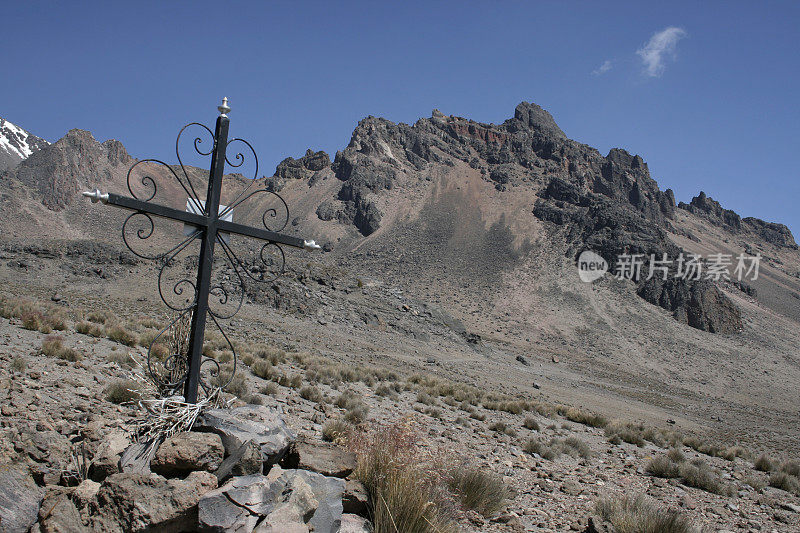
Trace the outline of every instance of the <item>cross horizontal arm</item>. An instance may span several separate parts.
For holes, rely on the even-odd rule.
[[[254,227],[223,220],[218,220],[217,225],[218,230],[220,231],[243,235],[254,238],[286,245],[299,248],[304,248],[309,247],[304,239],[281,234]]]
[[[151,214],[157,216],[174,220],[201,227],[206,227],[210,224],[206,216],[184,211],[161,205],[147,202],[137,199],[112,193],[101,194],[97,196],[102,202],[127,209]],[[315,249],[320,248],[312,241],[307,241],[301,238],[286,235],[254,227],[218,219],[215,224],[218,231],[236,234],[298,248]]]
[[[146,202],[133,198],[112,193],[107,193],[108,198],[106,203],[131,210],[139,211],[162,217],[171,219],[198,226],[204,227],[209,224],[205,216],[180,210],[165,206]]]

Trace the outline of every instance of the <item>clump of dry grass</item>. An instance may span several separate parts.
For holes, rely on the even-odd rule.
[[[679,464],[667,456],[658,456],[649,461],[646,467],[646,472],[651,475],[664,478],[679,478],[683,484],[717,494],[724,495],[730,495],[735,492],[734,488],[722,480],[717,471],[700,459],[691,463],[684,462]]]
[[[677,511],[663,508],[658,506],[652,501],[641,494],[634,496],[620,496],[598,500],[596,506],[596,511],[602,518],[612,524],[617,533],[696,533],[696,529],[687,518]]]
[[[63,337],[55,335],[49,335],[43,339],[41,351],[44,355],[61,359],[71,362],[78,362],[82,357],[80,353],[73,349],[65,346]]]
[[[302,376],[299,374],[295,374],[291,376],[280,374],[277,379],[277,383],[282,386],[295,389],[299,389],[302,384]]]
[[[493,515],[501,509],[510,494],[508,489],[499,476],[485,469],[479,469],[468,465],[454,468],[449,471],[446,481],[450,490],[458,497],[460,502],[465,508],[474,510],[486,517]]]
[[[779,471],[771,473],[769,480],[769,485],[800,496],[800,479],[784,472]]]
[[[761,471],[766,472],[770,472],[776,469],[776,462],[770,457],[765,454],[762,454],[755,460],[754,465],[755,469]]]
[[[105,332],[108,339],[121,344],[132,347],[136,346],[137,342],[137,338],[122,326],[118,324],[106,325],[106,330]]]
[[[572,407],[567,409],[564,415],[570,421],[586,425],[591,427],[602,428],[607,426],[609,422],[604,416],[581,409]]]
[[[97,324],[93,322],[87,321],[83,321],[75,324],[75,329],[78,333],[95,337],[101,337],[104,335],[104,331],[102,327]]]
[[[108,359],[110,362],[114,362],[123,367],[129,368],[133,366],[135,362],[130,353],[126,351],[115,351],[108,354]]]
[[[523,448],[525,452],[532,454],[537,454],[547,460],[553,461],[559,458],[563,454],[589,459],[592,455],[591,449],[587,443],[574,436],[571,436],[565,439],[551,438],[548,442],[541,438],[533,438],[529,440]]]
[[[523,426],[527,429],[535,431],[539,431],[540,427],[537,421],[532,417],[527,417],[524,421]]]
[[[450,533],[458,530],[446,511],[448,503],[437,488],[440,481],[435,470],[416,446],[418,439],[406,420],[389,425],[378,426],[369,431],[355,435],[348,444],[357,453],[357,467],[354,473],[356,479],[362,482],[368,493],[370,505],[370,513],[375,533]]]
[[[322,428],[322,434],[323,440],[331,442],[340,442],[346,440],[348,435],[352,432],[353,426],[344,420],[338,419],[330,420],[325,423]]]
[[[680,469],[678,464],[666,456],[659,456],[650,460],[646,466],[644,471],[653,476],[663,478],[676,478],[680,476]]]
[[[299,393],[302,398],[317,403],[324,403],[325,399],[321,391],[315,386],[309,385],[301,388]]]
[[[105,391],[106,399],[111,402],[117,404],[127,403],[139,400],[141,397],[141,386],[139,382],[132,380],[119,380],[110,384]]]
[[[253,374],[261,378],[267,380],[272,380],[275,376],[275,371],[273,365],[267,360],[263,359],[259,359],[254,362],[250,367]]]
[[[11,370],[15,372],[24,372],[27,366],[25,360],[18,356],[12,360],[11,365]]]

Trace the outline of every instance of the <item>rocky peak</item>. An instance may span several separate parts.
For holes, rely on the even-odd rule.
[[[38,193],[42,203],[51,210],[60,210],[74,201],[80,188],[92,188],[111,178],[114,167],[129,165],[132,159],[119,141],[109,140],[101,144],[87,130],[73,129],[56,142],[34,153],[11,171],[11,176]]]
[[[556,123],[551,114],[536,104],[527,102],[521,102],[515,109],[514,118],[506,122],[516,121],[522,127],[550,138],[563,139],[567,138],[565,134]]]
[[[741,217],[732,210],[725,209],[716,201],[701,190],[698,196],[694,197],[689,204],[681,202],[678,207],[705,218],[719,226],[725,226],[730,230],[737,232],[741,231],[742,227]]]

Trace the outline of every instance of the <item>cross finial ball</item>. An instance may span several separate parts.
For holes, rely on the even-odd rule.
[[[228,104],[228,98],[224,96],[222,103],[218,108],[219,112],[220,112],[221,116],[226,116],[228,112],[230,112],[231,109]]]

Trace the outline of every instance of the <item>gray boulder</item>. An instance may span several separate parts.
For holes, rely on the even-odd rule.
[[[253,441],[259,446],[263,463],[270,465],[276,463],[283,457],[291,443],[295,441],[296,437],[294,433],[286,424],[276,411],[267,407],[258,405],[248,405],[230,409],[207,409],[198,418],[193,429],[202,432],[213,432],[220,436],[226,453],[230,455],[236,452],[246,441]]]
[[[236,476],[244,476],[261,473],[263,466],[260,449],[259,445],[253,441],[249,440],[241,446],[233,453],[225,459],[215,473],[220,484],[224,483],[230,478]]]
[[[283,468],[294,468],[311,471],[327,476],[345,478],[356,468],[356,458],[355,454],[331,443],[321,442],[299,442],[292,445],[281,463]]]
[[[118,532],[136,532],[140,531],[159,532],[194,531],[197,524],[197,503],[204,494],[217,487],[217,479],[212,473],[197,471],[191,473],[185,480],[177,479],[167,479],[156,474],[130,473],[122,473],[109,476],[102,484],[90,508],[92,519],[92,528],[97,531]]]
[[[0,465],[0,531],[11,533],[25,533],[36,520],[43,496],[42,492],[35,483],[26,466],[19,464]]]
[[[342,508],[343,480],[301,470],[284,470],[274,466],[268,475],[253,475],[233,478],[225,485],[206,494],[198,503],[198,517],[200,530],[207,532],[232,532],[236,533],[305,531],[312,530],[316,533],[336,533],[341,525]]]

